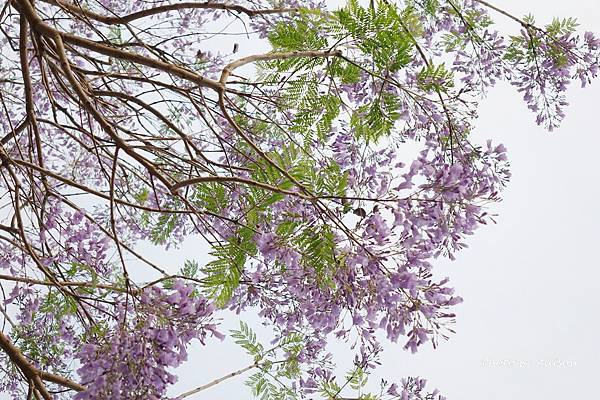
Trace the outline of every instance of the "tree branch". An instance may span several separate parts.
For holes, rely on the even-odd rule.
[[[217,176],[206,176],[204,177],[198,177],[179,182],[173,185],[170,189],[174,192],[184,187],[205,182],[235,182],[257,187],[278,193],[299,197],[311,200],[313,196],[308,196],[298,192],[283,189],[267,184],[249,179],[239,177]]]
[[[224,381],[242,374],[254,368],[258,367],[258,363],[256,362],[246,367],[241,369],[230,373],[214,380],[206,384],[184,393],[177,397],[176,400],[180,400],[215,386]]]
[[[18,10],[23,12],[28,20],[32,29],[41,34],[47,35],[51,38],[60,37],[62,41],[69,44],[85,48],[107,56],[128,61],[156,69],[189,81],[195,83],[200,86],[210,88],[218,92],[222,91],[223,87],[220,83],[184,68],[158,60],[141,55],[125,51],[65,32],[62,32],[45,23],[39,16],[31,4],[26,0],[13,0],[13,4]]]
[[[14,346],[6,335],[0,332],[0,348],[8,355],[11,360],[34,385],[36,390],[39,391],[42,396],[45,400],[52,400],[53,398],[48,391],[42,381],[43,380],[55,383],[76,391],[84,391],[85,387],[64,377],[41,371],[31,364],[20,351],[16,346]]]
[[[167,4],[139,11],[123,16],[111,16],[99,14],[85,9],[78,5],[62,0],[42,0],[43,2],[56,5],[74,13],[94,20],[109,25],[125,24],[146,17],[171,11],[190,9],[206,9],[232,11],[245,14],[251,17],[261,15],[280,14],[297,12],[299,8],[279,8],[255,10],[236,4],[228,4],[216,2],[180,2],[172,4]]]
[[[289,52],[271,53],[252,55],[238,59],[226,65],[223,70],[219,81],[222,86],[226,85],[227,80],[233,71],[241,66],[259,61],[284,60],[294,58],[317,58],[338,57],[342,56],[342,51],[338,49],[333,50],[323,51],[314,50],[316,51],[297,51]]]

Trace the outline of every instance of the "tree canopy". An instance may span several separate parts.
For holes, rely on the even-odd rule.
[[[510,177],[506,147],[490,140],[479,143],[471,138],[479,102],[498,81],[512,84],[539,124],[552,131],[564,118],[565,90],[573,79],[585,86],[597,75],[600,40],[590,32],[578,33],[575,19],[566,18],[539,25],[532,16],[518,17],[483,0],[351,0],[338,6],[317,2],[248,0],[231,2],[87,0],[5,0],[0,10],[0,273],[3,330],[0,334],[0,389],[19,399],[162,399],[176,379],[176,368],[186,360],[189,346],[219,346],[219,340],[228,334],[249,353],[251,365],[230,375],[246,374],[252,393],[262,399],[364,399],[439,400],[445,398],[418,377],[395,378],[373,394],[362,390],[386,343],[399,343],[413,353],[426,343],[436,344],[452,334],[453,306],[463,301],[434,269],[437,257],[453,258],[479,226],[493,221],[493,206]],[[161,260],[152,260],[143,252],[148,243],[168,250],[191,238],[210,249],[210,262],[203,263],[193,253],[184,265],[172,265],[167,251]],[[243,310],[255,312],[273,331],[272,343],[261,343],[247,323],[228,333],[219,328],[221,320]],[[337,377],[326,343],[340,340],[356,351],[354,366],[347,376]],[[513,36],[496,31],[493,18],[507,18],[521,30]],[[174,398],[188,398],[227,379],[223,377]],[[266,51],[241,48],[238,28],[247,42]]]

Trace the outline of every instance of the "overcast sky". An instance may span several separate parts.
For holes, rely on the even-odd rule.
[[[492,90],[481,106],[475,141],[491,138],[508,146],[513,177],[504,195],[504,201],[495,207],[498,224],[482,228],[469,241],[470,248],[459,253],[456,261],[438,263],[437,274],[449,276],[465,302],[456,307],[458,318],[455,335],[436,350],[427,348],[414,355],[402,350],[402,346],[386,343],[383,364],[372,377],[375,382],[382,378],[393,380],[409,375],[421,375],[451,400],[558,400],[597,397],[596,382],[600,368],[600,296],[600,264],[596,255],[600,244],[600,209],[597,204],[600,193],[600,169],[598,163],[600,148],[600,81],[583,91],[575,83],[569,93],[570,106],[562,127],[550,135],[532,123],[534,119],[512,87],[501,85]],[[532,12],[540,23],[549,22],[553,16],[573,16],[578,18],[582,29],[600,33],[600,3],[596,0],[502,0],[493,3],[520,16]],[[223,345],[209,346],[193,353],[190,362],[182,371],[176,393],[200,385],[252,362],[227,341]],[[191,398],[203,399],[250,399],[240,377]],[[515,30],[519,28],[501,16],[493,15],[501,29]],[[192,247],[186,247],[182,255],[192,255]],[[351,353],[341,353],[340,359],[348,358]]]

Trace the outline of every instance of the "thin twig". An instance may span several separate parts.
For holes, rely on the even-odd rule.
[[[176,400],[180,400],[215,386],[224,381],[242,374],[254,368],[258,367],[259,364],[256,362],[246,367],[216,379],[206,384],[184,393],[177,397]]]

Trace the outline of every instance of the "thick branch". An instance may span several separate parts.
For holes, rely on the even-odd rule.
[[[66,43],[84,48],[111,57],[150,67],[192,82],[200,86],[210,88],[220,92],[224,89],[220,83],[205,77],[187,69],[178,66],[137,54],[128,52],[68,33],[59,31],[47,24],[39,17],[31,4],[26,0],[14,0],[18,9],[22,11],[28,20],[32,29],[41,34],[46,35],[52,38],[60,37]]]
[[[38,390],[44,399],[48,400],[52,400],[52,397],[43,384],[42,379],[51,382],[58,384],[76,391],[84,391],[85,387],[66,378],[54,374],[43,372],[39,370],[27,360],[17,347],[13,345],[7,336],[0,332],[0,348],[8,355],[11,360],[23,373],[28,379],[34,383],[36,390]]]
[[[87,389],[81,385],[62,376],[46,372],[39,371],[40,376],[42,380],[54,383],[71,389],[79,392],[84,391]]]
[[[0,140],[0,144],[3,145],[7,144],[9,141],[21,132],[26,129],[29,124],[29,122],[27,118],[20,123],[20,124],[7,134],[3,137]]]
[[[172,11],[190,9],[206,9],[232,11],[245,14],[251,17],[261,15],[293,13],[299,10],[296,8],[280,8],[255,10],[239,5],[214,2],[180,2],[172,4],[167,4],[143,10],[123,16],[111,16],[99,14],[85,9],[78,5],[62,0],[41,0],[47,3],[56,5],[76,14],[110,25],[125,24],[142,18]]]
[[[342,51],[338,49],[337,50],[321,51],[316,50],[314,51],[299,51],[275,53],[271,53],[252,55],[238,59],[226,65],[223,70],[219,81],[222,86],[226,85],[227,80],[233,71],[238,68],[245,65],[259,61],[285,60],[295,58],[317,58],[338,57],[342,56]]]

